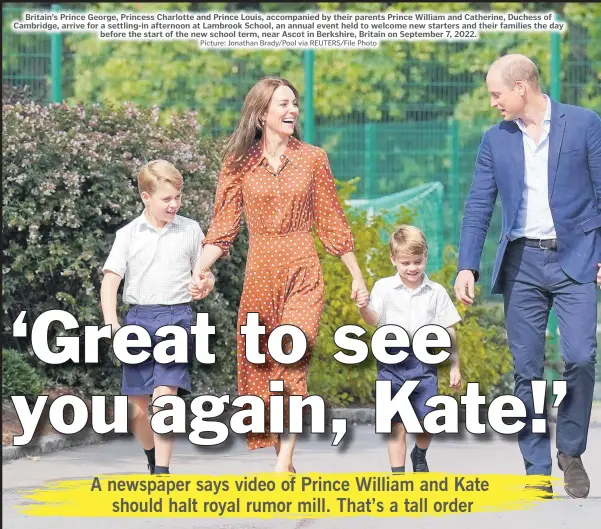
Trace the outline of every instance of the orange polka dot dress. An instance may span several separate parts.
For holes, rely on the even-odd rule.
[[[254,143],[238,171],[225,167],[220,175],[215,200],[213,221],[202,244],[217,245],[227,254],[239,230],[241,217],[244,212],[249,233],[249,243],[244,285],[240,303],[237,327],[237,379],[239,396],[258,395],[265,404],[266,433],[247,433],[247,442],[250,450],[274,445],[279,442],[279,434],[269,432],[270,380],[284,380],[284,396],[299,395],[307,397],[307,374],[324,304],[324,280],[312,233],[313,226],[327,253],[338,256],[354,250],[354,245],[351,231],[337,197],[334,179],[324,150],[290,137],[277,174],[273,171],[258,144]],[[303,331],[307,339],[307,350],[303,358],[294,364],[280,364],[271,358],[267,346],[269,335],[274,328],[285,324],[294,325]],[[250,313],[259,313],[259,325],[265,326],[265,333],[259,339],[259,351],[267,356],[265,364],[252,364],[245,357],[245,338],[240,331]],[[284,351],[289,350],[290,344],[284,343]]]

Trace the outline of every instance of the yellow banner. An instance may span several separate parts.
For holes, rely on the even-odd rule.
[[[83,480],[52,482],[42,489],[21,492],[22,496],[37,503],[18,507],[22,513],[34,516],[116,517],[144,517],[285,518],[324,518],[358,516],[389,517],[416,517],[527,509],[544,499],[545,491],[535,487],[546,483],[543,476],[489,475],[462,475],[438,473],[417,474],[365,473],[321,474],[269,474],[215,476],[211,475],[105,475]],[[546,477],[547,483],[557,480]]]

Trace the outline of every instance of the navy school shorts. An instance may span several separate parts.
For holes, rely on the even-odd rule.
[[[184,328],[188,334],[188,363],[178,363],[174,362],[163,364],[156,362],[152,355],[142,363],[134,365],[122,363],[123,372],[122,383],[122,395],[151,395],[157,386],[177,386],[179,395],[190,393],[191,389],[191,383],[189,371],[189,361],[193,356],[193,336],[191,332],[193,313],[192,308],[187,303],[177,305],[135,305],[131,307],[124,320],[124,325],[135,325],[143,327],[149,334],[151,339],[151,348],[155,347],[160,341],[173,338],[172,334],[165,337],[155,336],[156,331],[163,326],[174,325]],[[131,347],[128,352],[133,355],[149,348]],[[135,339],[135,334],[129,334],[130,339]],[[175,352],[168,349],[167,353]]]
[[[394,397],[401,387],[407,381],[420,381],[409,397],[409,401],[418,419],[422,421],[428,413],[437,408],[426,405],[428,399],[438,395],[438,386],[437,367],[434,365],[426,364],[417,359],[413,351],[412,347],[402,348],[390,347],[386,349],[389,354],[399,353],[402,349],[408,353],[407,359],[402,362],[395,364],[385,364],[378,362],[378,371],[377,380],[387,380],[391,381],[391,398]],[[399,412],[392,417],[392,422],[402,422]]]

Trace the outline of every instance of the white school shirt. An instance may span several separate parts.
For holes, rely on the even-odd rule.
[[[549,203],[548,190],[549,183],[548,170],[549,137],[551,122],[551,102],[548,96],[544,95],[547,104],[542,133],[538,144],[527,134],[524,122],[519,118],[514,121],[522,132],[523,144],[525,158],[524,175],[524,186],[515,224],[510,235],[511,240],[523,237],[537,239],[550,239],[557,238]]]
[[[141,215],[117,231],[111,251],[103,268],[103,272],[109,270],[124,278],[123,302],[128,304],[145,305],[156,304],[171,305],[190,302],[192,298],[188,292],[188,287],[193,269],[199,256],[204,235],[198,222],[178,215],[162,229],[153,228],[143,212]]]
[[[445,328],[449,327],[459,322],[461,318],[446,289],[438,283],[431,281],[426,274],[421,285],[415,289],[406,288],[398,273],[393,276],[380,279],[374,285],[370,296],[369,307],[380,316],[377,327],[385,325],[398,325],[406,331],[411,339],[417,330],[426,325],[438,325]]]

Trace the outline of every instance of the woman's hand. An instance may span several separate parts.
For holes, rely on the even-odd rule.
[[[363,279],[359,278],[360,279],[353,279],[351,289],[351,298],[357,306],[362,306],[359,304],[364,304],[368,298],[369,294]]]

